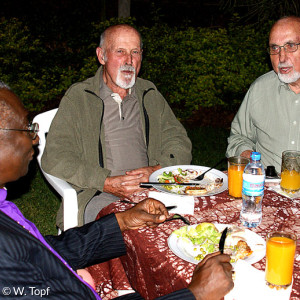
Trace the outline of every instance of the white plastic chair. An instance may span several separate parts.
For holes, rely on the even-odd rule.
[[[36,116],[32,121],[39,124],[39,138],[40,138],[38,147],[39,151],[37,158],[38,163],[43,174],[46,179],[55,190],[59,193],[62,198],[63,204],[63,229],[64,231],[70,228],[78,226],[78,207],[77,194],[70,184],[65,181],[61,179],[44,172],[41,166],[41,158],[44,151],[45,146],[46,142],[46,135],[48,132],[52,121],[58,109],[53,109],[46,112],[40,114]],[[59,235],[60,234],[61,230],[58,230]]]
[[[39,124],[39,138],[40,138],[38,147],[39,151],[37,158],[38,163],[41,170],[43,174],[46,179],[57,192],[61,195],[63,203],[63,215],[64,231],[70,228],[78,226],[78,207],[77,194],[70,184],[65,181],[61,179],[44,172],[41,166],[41,158],[44,151],[45,146],[46,142],[46,135],[48,132],[52,121],[58,109],[53,109],[35,116],[33,122]],[[119,296],[135,292],[133,290],[117,290]],[[60,228],[58,233],[61,233]]]

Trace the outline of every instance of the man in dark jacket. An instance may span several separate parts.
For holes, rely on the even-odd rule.
[[[101,299],[94,290],[78,276],[75,270],[125,254],[126,250],[122,234],[122,230],[135,229],[145,226],[156,226],[168,218],[168,212],[162,203],[153,199],[147,199],[127,211],[109,215],[86,225],[68,230],[58,236],[49,236],[43,237],[34,224],[27,220],[13,203],[6,200],[6,193],[5,184],[18,179],[26,174],[34,153],[33,148],[39,141],[37,124],[28,124],[27,112],[17,96],[4,84],[0,81],[0,225],[0,263],[1,267],[0,276],[0,298],[13,298],[32,299],[38,297],[61,300],[66,299],[74,300],[91,299]],[[233,287],[232,274],[232,268],[229,256],[216,253],[205,258],[196,268],[189,287],[159,298],[162,299],[220,299]],[[120,297],[120,299],[142,299],[137,292]]]

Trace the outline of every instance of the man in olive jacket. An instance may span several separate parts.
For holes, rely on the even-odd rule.
[[[61,102],[57,113],[52,123],[47,139],[46,147],[42,159],[42,168],[48,173],[65,180],[72,184],[78,193],[79,209],[78,221],[79,225],[93,221],[100,209],[121,197],[127,197],[141,190],[139,183],[149,180],[150,174],[161,167],[180,164],[189,164],[191,160],[191,144],[185,130],[153,83],[137,77],[141,66],[142,54],[142,44],[140,35],[133,27],[124,24],[108,27],[101,36],[100,46],[96,52],[99,61],[102,65],[94,76],[83,82],[74,84],[66,93]],[[58,227],[62,225],[61,214],[59,212],[57,222]]]

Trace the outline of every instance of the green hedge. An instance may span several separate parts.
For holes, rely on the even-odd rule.
[[[222,28],[172,28],[164,24],[155,24],[152,28],[138,27],[143,37],[144,51],[142,68],[140,76],[154,82],[173,108],[179,119],[184,120],[188,119],[192,113],[204,107],[219,106],[229,109],[239,104],[252,81],[260,75],[269,70],[268,59],[265,51],[267,40],[267,27],[257,31],[248,26],[238,27],[233,24],[226,29]],[[114,19],[98,24],[92,24],[91,29],[88,35],[76,35],[54,41],[47,41],[46,33],[42,36],[37,37],[32,35],[30,29],[20,21],[15,19],[6,20],[2,19],[0,23],[0,65],[1,79],[9,84],[23,100],[25,105],[31,112],[36,113],[57,105],[59,100],[70,85],[78,80],[82,80],[93,75],[98,67],[94,49],[98,46],[100,32],[109,25],[124,22],[134,25],[135,19],[123,20]]]

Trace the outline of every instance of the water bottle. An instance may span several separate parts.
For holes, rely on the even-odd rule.
[[[251,159],[247,166],[245,167],[243,175],[242,201],[242,208],[240,214],[240,220],[243,226],[250,228],[256,227],[261,223],[262,217],[262,201],[264,194],[265,171],[263,166],[261,163],[261,154],[258,152],[251,152]]]

